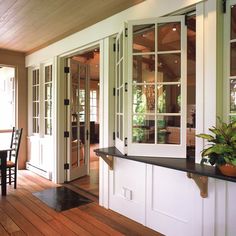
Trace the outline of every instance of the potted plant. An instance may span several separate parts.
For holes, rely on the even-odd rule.
[[[216,127],[209,128],[209,131],[213,134],[201,134],[195,135],[208,141],[210,145],[203,149],[201,154],[202,158],[201,164],[205,163],[209,163],[212,165],[216,165],[224,175],[232,176],[236,176],[236,121],[233,121],[228,124],[224,123],[220,118],[218,118],[219,122],[218,128]]]

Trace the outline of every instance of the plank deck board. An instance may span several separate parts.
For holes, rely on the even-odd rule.
[[[0,236],[10,235],[19,236],[28,235],[32,235],[36,236],[41,235],[46,235],[50,236],[57,235],[74,236],[78,235],[89,236],[93,235],[96,236],[110,235],[114,236],[131,235],[159,236],[162,235],[117,213],[100,207],[96,201],[92,203],[61,212],[57,212],[50,208],[31,193],[38,191],[41,191],[51,187],[57,187],[59,186],[29,171],[24,170],[19,172],[18,179],[18,186],[16,190],[12,186],[8,186],[8,192],[6,197],[0,197]],[[77,192],[81,192],[76,187],[69,184],[65,185]]]

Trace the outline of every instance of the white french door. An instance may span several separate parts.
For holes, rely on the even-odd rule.
[[[68,77],[66,93],[69,100],[65,100],[66,111],[67,122],[66,120],[67,129],[69,134],[67,138],[66,145],[67,162],[66,165],[66,181],[70,181],[88,174],[89,172],[89,144],[90,137],[89,122],[89,69],[88,65],[82,64],[72,59],[68,59],[68,63],[70,70],[70,72]]]
[[[156,156],[182,158],[186,158],[186,105],[187,69],[186,65],[187,59],[187,29],[184,16],[174,16],[170,17],[162,17],[154,19],[138,20],[128,22],[128,54],[130,55],[128,59],[128,88],[129,92],[128,113],[128,154],[133,155]]]

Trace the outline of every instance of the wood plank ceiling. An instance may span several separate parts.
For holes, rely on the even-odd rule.
[[[28,54],[81,30],[102,20],[126,9],[134,5],[144,1],[145,0],[0,0],[0,48],[24,52]]]

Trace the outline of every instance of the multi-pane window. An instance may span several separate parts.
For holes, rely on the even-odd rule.
[[[40,98],[39,94],[40,90],[39,75],[39,69],[35,69],[34,71],[33,69],[32,80],[32,115],[32,124],[33,122],[32,131],[34,133],[39,133],[39,110]]]
[[[95,90],[91,90],[90,93],[90,121],[98,122],[97,121],[97,91]]]
[[[118,36],[116,40],[116,139],[118,142],[124,140],[123,124],[124,120],[124,106],[123,102],[124,102],[125,82],[123,77],[124,73],[124,54],[123,50],[124,38],[124,32],[121,32]]]
[[[44,121],[45,135],[51,135],[52,133],[52,65],[48,65],[50,66],[45,66],[44,71],[45,75],[44,88]]]
[[[187,71],[186,67],[187,61],[187,28],[185,24],[185,18],[182,16],[174,16],[151,19],[129,21],[127,29],[117,35],[116,42],[116,135],[115,145],[120,152],[130,155],[156,156],[175,157],[182,158],[186,156],[186,99]]]
[[[230,62],[228,66],[229,66],[229,80],[230,86],[229,84],[230,94],[230,105],[229,112],[230,120],[236,120],[236,5],[234,4],[230,6],[230,30],[229,49],[230,53],[229,58]]]
[[[90,121],[92,121],[97,122],[98,116],[98,104],[97,90],[90,90]],[[85,91],[84,89],[80,89],[79,94],[80,112],[79,110],[80,117],[80,121],[82,122],[86,121],[84,120],[85,114]]]
[[[138,25],[133,25],[133,57],[132,106],[132,142],[137,143],[168,144],[172,144],[173,139],[169,138],[175,129],[175,140],[174,144],[180,144],[181,105],[181,23],[177,22],[163,23]]]

